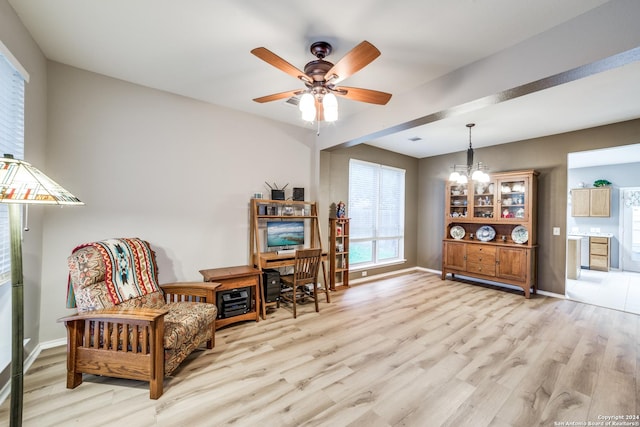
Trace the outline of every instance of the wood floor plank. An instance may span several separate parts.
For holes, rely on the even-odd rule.
[[[163,397],[150,401],[147,382],[84,375],[84,383],[72,390],[65,389],[66,347],[43,350],[25,376],[24,426],[81,425],[85,427],[112,425],[151,426],[357,426],[374,427],[409,426],[553,426],[555,421],[596,422],[598,415],[637,414],[640,409],[640,316],[536,294],[526,300],[521,292],[448,280],[427,272],[418,271],[358,285],[333,293],[331,305],[322,300],[317,314],[312,304],[301,305],[295,320],[288,306],[268,312],[266,320],[230,325],[216,332],[216,348],[195,350],[165,382]],[[0,404],[0,427],[8,425],[9,401]]]

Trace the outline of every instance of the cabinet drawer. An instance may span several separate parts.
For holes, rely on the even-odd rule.
[[[484,263],[495,263],[496,248],[492,246],[485,246],[485,247],[477,245],[469,245],[467,251],[467,262]]]
[[[590,258],[590,268],[593,269],[604,269],[608,270],[609,265],[608,262],[608,257],[604,256],[596,255],[591,255]]]
[[[590,247],[590,254],[592,255],[596,255],[607,256],[608,254],[608,245],[598,244],[592,244]]]
[[[216,282],[221,283],[221,285],[218,289],[218,291],[222,290],[226,290],[244,287],[254,286],[258,285],[259,281],[259,276],[251,276],[249,277],[242,277],[226,279],[218,280],[213,280]]]
[[[603,244],[608,244],[608,240],[610,240],[606,237],[590,237],[590,243]]]
[[[489,276],[495,276],[496,272],[495,260],[493,263],[487,263],[467,262],[467,272],[481,274]]]

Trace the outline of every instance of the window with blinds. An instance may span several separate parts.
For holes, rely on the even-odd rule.
[[[0,154],[13,154],[15,158],[24,159],[24,92],[25,80],[12,64],[16,64],[15,59],[10,54],[4,45],[0,41]],[[11,355],[11,286],[9,286],[11,279],[9,223],[7,205],[0,202],[0,373],[10,364]],[[5,384],[0,384],[1,388]]]
[[[349,261],[351,266],[355,268],[371,265],[376,265],[401,261],[404,257],[404,214],[405,170],[383,165],[351,159],[349,166],[349,201],[348,208],[350,220],[350,244]]]
[[[0,52],[0,156],[4,154],[12,154],[15,158],[24,159],[24,78],[13,66],[5,55]],[[0,203],[0,286],[10,281],[10,248],[8,214],[7,205]]]

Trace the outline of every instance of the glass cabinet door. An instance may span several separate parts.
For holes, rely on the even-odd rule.
[[[468,211],[468,188],[466,184],[460,184],[452,183],[447,186],[447,198],[448,202],[446,207],[448,216],[451,218],[466,218]]]
[[[474,183],[473,206],[473,218],[494,218],[495,214],[496,199],[495,194],[495,182],[486,183]]]
[[[528,180],[525,178],[515,178],[497,181],[498,189],[500,208],[500,219],[512,219],[524,221],[528,221],[528,211],[527,206],[529,194],[528,187]]]

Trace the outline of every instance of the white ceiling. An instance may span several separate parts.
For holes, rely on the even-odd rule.
[[[300,82],[250,54],[252,48],[264,46],[299,68],[314,58],[307,49],[313,41],[330,41],[335,51],[326,59],[335,63],[362,40],[368,40],[383,52],[379,58],[345,81],[346,85],[402,94],[442,76],[529,39],[609,1],[607,0],[410,0],[401,1],[375,0],[306,2],[301,0],[180,0],[8,0],[48,59],[112,77],[299,126],[305,126],[296,109],[282,101],[260,104],[253,102],[252,98],[303,87]],[[463,150],[469,142],[465,123],[472,121],[484,125],[474,128],[474,146],[492,145],[596,126],[640,117],[640,62],[629,65],[487,107],[471,114],[459,115],[383,137],[368,143],[419,158]],[[386,108],[340,99],[341,121],[369,108]],[[408,141],[413,137],[422,137],[423,141]]]

